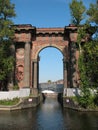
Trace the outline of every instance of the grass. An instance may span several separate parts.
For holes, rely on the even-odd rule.
[[[11,100],[7,99],[8,100],[0,100],[0,105],[11,106],[11,105],[15,105],[19,102],[19,98],[15,98]]]

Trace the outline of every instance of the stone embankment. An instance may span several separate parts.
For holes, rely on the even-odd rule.
[[[77,111],[86,112],[98,112],[98,108],[92,109],[88,108],[90,109],[85,109],[80,107],[77,102],[73,101],[72,98],[68,97],[63,97],[63,107],[65,108],[72,109]]]
[[[35,107],[39,105],[42,99],[42,95],[39,95],[35,97],[21,98],[20,99],[19,103],[18,103],[15,105],[10,106],[0,105],[0,110],[5,111],[10,111],[23,109],[28,108]]]

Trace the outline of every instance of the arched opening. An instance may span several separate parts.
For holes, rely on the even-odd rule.
[[[63,92],[64,83],[63,80],[64,82],[63,77],[64,79],[63,74],[63,56],[62,52],[58,49],[54,47],[46,47],[44,48],[40,51],[38,55],[40,60],[39,61],[39,90],[42,92],[46,91],[50,93],[51,91],[59,93]]]

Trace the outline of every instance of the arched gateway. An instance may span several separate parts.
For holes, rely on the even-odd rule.
[[[77,64],[78,56],[79,54],[76,46],[77,28],[77,27],[68,26],[64,28],[37,28],[31,25],[15,25],[15,48],[16,59],[15,76],[17,81],[20,88],[30,87],[33,91],[37,92],[38,88],[38,82],[39,72],[38,74],[39,68],[39,59],[38,55],[40,51],[46,47],[54,47],[58,49],[62,52],[63,56],[63,72],[64,84],[64,88],[71,87],[77,87],[78,85],[78,69]]]

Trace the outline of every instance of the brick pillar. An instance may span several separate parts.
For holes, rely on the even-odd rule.
[[[30,42],[26,42],[25,45],[25,53],[24,66],[24,87],[30,87]]]
[[[76,50],[76,44],[73,42],[71,42],[71,47],[70,58],[71,62],[70,60],[71,68],[71,87],[77,87],[77,65],[76,52],[77,48]]]
[[[8,90],[13,90],[13,87],[15,79],[15,69],[14,71],[15,67],[14,65],[12,72],[11,71],[8,83]],[[13,57],[14,59],[15,57],[15,45],[13,43],[10,48],[11,48],[11,54]]]
[[[67,95],[67,62],[64,58],[63,61],[63,72],[64,84],[64,93],[63,94],[64,96]]]

